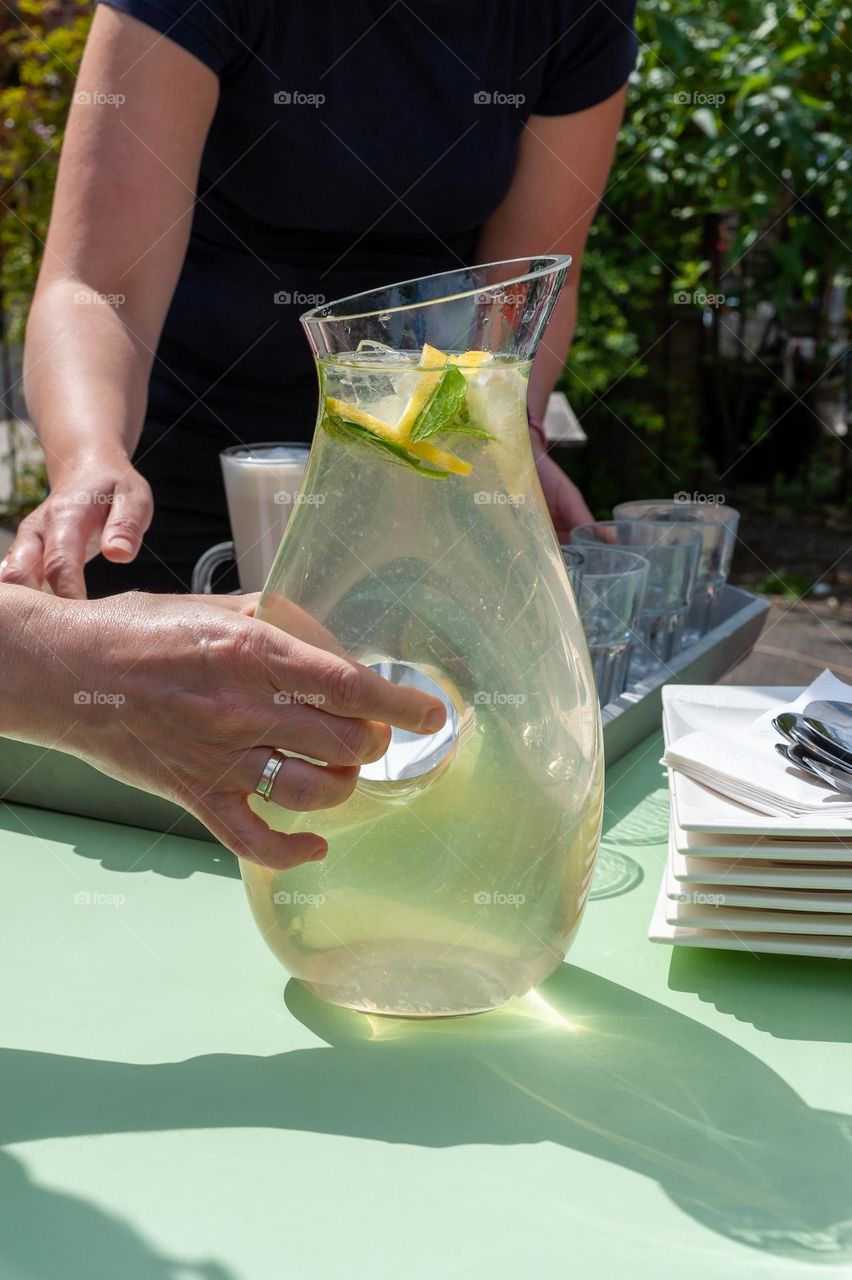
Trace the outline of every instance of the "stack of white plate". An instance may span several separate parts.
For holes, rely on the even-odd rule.
[[[852,958],[852,821],[820,815],[801,821],[767,817],[726,798],[673,771],[669,771],[671,818],[667,867],[649,931],[650,940],[671,944],[766,952]],[[663,690],[663,726],[666,744],[694,730],[734,737],[767,709],[792,701],[802,690],[784,687],[672,686]]]

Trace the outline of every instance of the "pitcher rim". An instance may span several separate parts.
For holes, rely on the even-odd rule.
[[[301,314],[300,321],[304,326],[339,321],[355,321],[379,315],[390,315],[446,303],[485,293],[492,289],[502,289],[544,277],[561,268],[569,269],[574,259],[571,254],[541,254],[493,261],[415,277],[347,295],[311,309]],[[374,307],[362,312],[335,315],[334,310],[343,304],[383,293],[409,285],[491,268],[533,262],[547,264],[489,285],[466,289],[437,298],[431,298],[392,307]]]

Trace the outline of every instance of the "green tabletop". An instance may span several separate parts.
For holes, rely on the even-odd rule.
[[[504,1010],[478,1017],[419,1024],[359,1016],[325,1006],[287,978],[258,937],[231,856],[199,841],[8,805],[0,813],[2,1000],[0,1071],[0,1272],[4,1280],[277,1280],[447,1280],[558,1277],[611,1280],[801,1277],[852,1272],[852,968],[841,962],[666,949],[645,939],[665,857],[667,805],[658,738],[647,740],[609,772],[605,847],[635,872],[627,892],[591,902],[569,961],[538,991]]]

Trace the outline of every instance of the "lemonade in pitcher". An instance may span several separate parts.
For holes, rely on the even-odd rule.
[[[526,396],[531,356],[565,261],[552,259],[513,282],[476,277],[468,293],[457,287],[475,272],[452,273],[444,297],[395,307],[393,292],[331,305],[305,318],[321,372],[318,426],[302,491],[262,598],[258,616],[316,645],[347,654],[397,682],[413,683],[441,697],[449,713],[444,729],[428,738],[396,730],[386,758],[363,769],[354,794],[340,807],[302,815],[254,799],[255,810],[276,830],[313,830],[329,840],[327,859],[281,873],[242,863],[249,900],[264,939],[290,972],[328,1000],[360,1010],[416,1017],[489,1010],[535,985],[559,964],[577,926],[590,882],[600,830],[603,766],[598,705],[581,625],[537,478],[528,435]],[[475,342],[413,345],[413,337],[454,335]],[[505,302],[510,282],[517,302]]]

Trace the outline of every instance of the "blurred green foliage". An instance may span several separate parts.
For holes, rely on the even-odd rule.
[[[837,357],[836,344],[847,335],[829,320],[832,286],[846,283],[852,228],[849,139],[852,135],[851,7],[822,0],[802,4],[673,0],[645,0],[639,6],[640,61],[632,80],[617,158],[584,262],[579,329],[562,384],[592,441],[573,469],[592,502],[601,512],[623,495],[708,487],[723,473],[728,488],[741,482],[747,450],[771,479],[779,439],[802,428],[797,396],[818,386]],[[783,343],[798,334],[814,341],[789,394],[783,386]],[[765,342],[757,346],[745,326],[760,303],[771,303],[776,315]],[[812,450],[821,467],[841,449],[817,431],[825,445]],[[725,306],[706,305],[702,298],[723,294]],[[842,360],[830,373],[836,380],[843,372]],[[699,303],[677,301],[698,292]]]
[[[790,571],[782,565],[778,570],[771,573],[756,583],[752,584],[752,590],[762,594],[775,595],[780,595],[788,600],[795,601],[802,599],[812,590],[814,583],[811,577],[795,571]]]
[[[20,339],[46,235],[60,149],[75,80],[91,18],[91,4],[85,0],[17,0],[16,15],[4,17],[0,45],[0,185],[0,283],[3,299],[4,336],[13,342]]]

